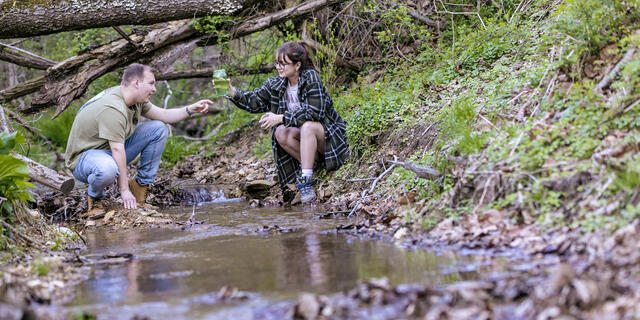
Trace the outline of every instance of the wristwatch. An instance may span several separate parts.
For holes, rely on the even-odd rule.
[[[185,106],[185,110],[189,117],[191,117],[193,114],[193,112],[189,110],[189,106]]]

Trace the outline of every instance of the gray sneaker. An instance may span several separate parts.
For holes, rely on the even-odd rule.
[[[300,191],[301,195],[301,202],[304,203],[308,203],[313,201],[316,197],[315,189],[312,185],[312,179],[309,177],[299,177],[297,183],[297,187]]]

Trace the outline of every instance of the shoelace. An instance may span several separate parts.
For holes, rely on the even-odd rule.
[[[305,193],[310,191],[311,187],[311,182],[310,180],[306,180],[303,182],[298,184],[298,188],[301,192],[305,192]]]

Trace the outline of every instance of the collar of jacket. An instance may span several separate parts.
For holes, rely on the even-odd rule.
[[[279,77],[278,75],[277,80],[277,81],[273,87],[274,90],[279,93],[278,96],[280,96],[284,94],[288,85],[288,78],[284,77]],[[303,89],[309,80],[309,76],[310,69],[309,69],[301,71],[299,76],[298,83],[299,93],[302,87]]]

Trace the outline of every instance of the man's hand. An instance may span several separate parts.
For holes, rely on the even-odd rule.
[[[137,204],[136,199],[128,188],[125,190],[120,190],[122,200],[123,200],[124,205],[125,209],[135,209],[137,208]]]
[[[187,107],[190,109],[188,110],[194,113],[206,113],[208,110],[209,105],[213,105],[213,101],[206,99],[197,102]]]
[[[262,128],[265,129],[269,129],[282,123],[283,123],[283,115],[278,115],[271,112],[267,112],[260,118],[259,122]]]

